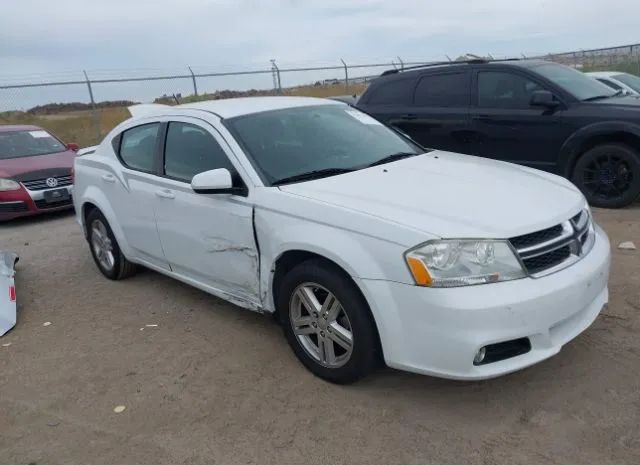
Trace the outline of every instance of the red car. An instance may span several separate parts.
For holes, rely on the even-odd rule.
[[[24,126],[0,125],[0,221],[52,211],[72,208],[72,167],[78,146],[74,144],[65,144],[45,130],[36,126]]]

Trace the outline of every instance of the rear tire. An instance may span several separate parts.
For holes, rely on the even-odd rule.
[[[315,375],[328,381],[339,384],[353,383],[370,373],[378,363],[380,352],[377,331],[367,303],[353,281],[339,268],[321,259],[313,259],[301,263],[288,272],[283,278],[279,288],[277,305],[286,339],[300,361]]]
[[[122,253],[113,233],[105,217],[98,209],[94,209],[88,214],[86,224],[88,235],[88,240],[92,256],[98,268],[105,277],[114,280],[119,280],[124,279],[136,273],[136,265],[128,261]]]
[[[623,144],[613,143],[607,143],[595,147],[585,152],[578,160],[573,171],[572,182],[582,191],[591,206],[606,208],[618,208],[626,206],[636,200],[640,194],[640,156],[637,151]]]

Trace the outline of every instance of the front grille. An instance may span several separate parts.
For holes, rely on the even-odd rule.
[[[519,236],[509,239],[513,246],[517,249],[528,247],[548,241],[561,235],[563,230],[562,225],[559,224],[550,228]]]
[[[28,211],[28,207],[26,203],[22,202],[8,202],[6,203],[0,203],[0,213],[17,213],[21,212]]]
[[[569,245],[565,246],[547,253],[523,260],[523,262],[527,270],[531,274],[535,274],[558,265],[560,264],[569,258],[571,254],[571,250]]]
[[[35,203],[38,209],[49,209],[63,207],[72,205],[72,199],[68,199],[64,200],[55,202],[47,202],[44,200],[36,200]]]
[[[63,176],[52,176],[48,178],[43,178],[34,180],[26,181],[22,181],[22,183],[27,190],[35,191],[53,188],[58,187],[62,187],[67,186],[72,184],[72,177],[69,175],[65,175]],[[47,179],[55,179],[57,183],[55,186],[49,186],[47,183]]]
[[[534,277],[541,276],[570,265],[587,253],[594,243],[594,234],[588,210],[584,210],[565,222],[549,228],[509,239],[527,272]]]

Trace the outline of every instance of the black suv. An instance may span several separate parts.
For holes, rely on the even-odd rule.
[[[592,206],[619,207],[632,203],[640,193],[640,97],[623,95],[570,67],[541,60],[517,60],[495,61],[472,60],[387,71],[374,81],[356,103],[357,107],[408,135],[423,146],[497,159],[525,165],[559,174],[572,180],[583,192]]]

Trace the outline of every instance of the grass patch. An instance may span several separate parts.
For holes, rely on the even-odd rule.
[[[130,117],[127,107],[109,107],[96,109],[95,113],[91,110],[75,110],[61,111],[57,113],[35,114],[31,112],[22,112],[16,111],[0,113],[0,124],[26,124],[39,126],[54,134],[66,143],[76,143],[83,147],[94,145],[100,142],[105,135],[118,124]],[[350,85],[347,93],[344,85],[317,86],[302,86],[283,89],[283,94],[293,96],[327,97],[352,94],[361,94],[367,87],[363,84]],[[273,91],[249,91],[245,92],[221,91],[213,94],[205,94],[197,96],[186,96],[182,98],[182,103],[252,95],[279,95]],[[169,101],[164,103],[174,103]]]

